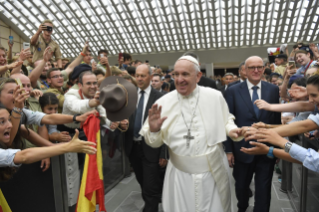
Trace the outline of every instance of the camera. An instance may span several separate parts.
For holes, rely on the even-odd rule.
[[[53,28],[54,27],[49,26],[45,26],[47,27],[46,30],[47,31],[52,32]]]

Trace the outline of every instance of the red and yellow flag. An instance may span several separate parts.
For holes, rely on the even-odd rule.
[[[94,155],[90,155],[86,154],[85,162],[83,172],[81,184],[76,211],[77,212],[95,212],[97,203],[99,206],[99,212],[106,212],[104,201],[104,189],[102,163],[102,156],[100,140],[100,119],[92,114],[87,119],[83,125],[83,129],[88,141],[96,142],[97,153]]]
[[[12,212],[2,192],[0,188],[0,212]]]

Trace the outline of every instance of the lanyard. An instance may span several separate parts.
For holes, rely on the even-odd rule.
[[[83,90],[79,89],[78,92],[82,100],[84,99],[83,96],[82,91]]]
[[[305,67],[304,76],[306,75],[306,72],[309,67],[313,61],[312,59],[308,64],[306,68]]]
[[[44,81],[46,80],[41,80],[43,84],[45,84],[48,89],[49,87],[49,85]]]

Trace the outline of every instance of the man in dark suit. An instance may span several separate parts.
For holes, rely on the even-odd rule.
[[[224,96],[224,94],[227,89],[229,84],[233,82],[234,74],[229,72],[225,74],[223,78],[224,78],[225,85],[223,86],[219,89],[222,93]]]
[[[232,86],[245,81],[247,77],[246,75],[245,66],[245,62],[242,62],[239,66],[239,72],[238,70],[240,78],[240,79],[233,82],[228,85],[228,89],[229,88]]]
[[[217,90],[216,82],[213,80],[204,76],[203,75],[200,79],[200,82],[199,80],[198,85],[206,87],[209,87]]]
[[[236,117],[235,122],[238,127],[249,126],[260,121],[269,124],[281,124],[281,117],[280,113],[272,112],[263,110],[259,110],[257,106],[252,103],[258,99],[262,99],[272,104],[279,104],[279,92],[278,87],[261,80],[264,70],[262,58],[255,56],[248,58],[245,63],[245,68],[247,76],[247,80],[231,87],[226,91],[225,96],[230,112]],[[252,146],[244,140],[238,142],[234,142],[229,138],[224,144],[230,168],[233,167],[233,175],[235,179],[235,189],[238,202],[238,212],[245,212],[248,206],[249,196],[249,186],[253,176],[255,173],[255,201],[254,212],[264,212],[269,211],[271,192],[271,185],[274,166],[276,159],[265,155],[258,155],[256,156],[248,155],[240,151],[241,147],[251,148]]]
[[[151,70],[147,65],[143,64],[137,67],[135,75],[138,87],[138,99],[136,111],[130,116],[129,121],[130,125],[125,135],[125,151],[135,172],[136,178],[141,187],[143,200],[144,200],[145,204],[143,212],[151,212],[158,211],[158,205],[161,199],[163,180],[161,177],[161,168],[166,166],[167,161],[165,158],[164,151],[160,148],[152,148],[146,144],[143,137],[138,133],[148,116],[148,111],[158,98],[159,99],[163,94],[152,88],[150,84],[151,78]]]
[[[165,94],[168,92],[166,91],[165,91],[162,89],[163,81],[161,80],[161,76],[158,74],[154,74],[152,75],[151,84],[152,88],[158,91],[163,94]]]

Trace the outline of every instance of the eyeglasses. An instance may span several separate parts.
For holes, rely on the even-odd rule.
[[[92,86],[92,85],[96,86],[97,84],[97,82],[86,82],[88,83],[84,83],[88,86]]]
[[[253,71],[257,69],[258,71],[262,71],[264,67],[265,66],[256,66],[258,67],[252,66],[254,67],[248,67],[248,70]]]
[[[58,75],[55,75],[50,78],[60,78],[58,77],[63,78],[63,75],[62,74]]]

